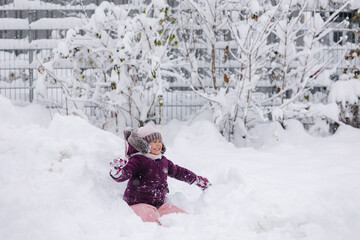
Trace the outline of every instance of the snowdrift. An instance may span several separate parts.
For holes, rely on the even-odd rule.
[[[359,238],[360,230],[360,159],[357,151],[360,144],[360,130],[342,126],[335,135],[325,138],[316,138],[308,135],[297,122],[287,122],[289,130],[285,131],[273,124],[261,126],[263,134],[262,144],[255,148],[237,148],[225,141],[210,121],[198,120],[190,125],[176,121],[160,127],[167,149],[167,157],[176,163],[208,178],[214,185],[203,193],[199,188],[169,178],[170,192],[167,200],[187,210],[188,214],[173,214],[161,218],[162,226],[152,223],[143,223],[121,199],[126,183],[116,183],[108,175],[108,162],[118,156],[123,156],[124,143],[121,137],[98,129],[79,117],[54,115],[47,110],[35,105],[21,107],[12,105],[10,101],[0,96],[0,239],[34,239],[39,240],[74,239],[129,239],[133,240],[154,239],[222,239],[293,239],[354,240]]]

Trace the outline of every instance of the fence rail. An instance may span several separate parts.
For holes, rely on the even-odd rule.
[[[1,95],[10,99],[15,103],[33,102],[44,105],[50,108],[55,108],[66,112],[69,100],[63,93],[61,87],[53,86],[46,87],[45,96],[43,97],[37,94],[36,93],[36,86],[6,86],[0,85],[0,95]],[[187,120],[204,106],[204,100],[192,91],[185,91],[165,91],[163,97],[163,106],[161,106],[161,122],[166,123],[173,119],[183,120]],[[101,115],[96,105],[91,103],[81,102],[83,106],[83,111],[89,118]],[[160,105],[155,105],[155,112],[159,113]],[[33,96],[32,100],[29,99]]]

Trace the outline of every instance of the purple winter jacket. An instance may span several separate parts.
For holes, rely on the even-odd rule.
[[[165,197],[168,192],[167,176],[192,184],[196,179],[196,174],[187,169],[174,164],[174,163],[163,156],[161,159],[154,160],[140,154],[137,154],[130,157],[128,164],[122,169],[122,175],[118,178],[111,177],[118,182],[122,182],[129,179],[123,198],[129,205],[132,205],[140,203],[144,203],[152,205],[158,208],[164,203]]]

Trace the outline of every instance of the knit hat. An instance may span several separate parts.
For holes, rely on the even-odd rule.
[[[153,141],[158,140],[162,141],[162,138],[160,132],[151,125],[149,124],[148,124],[144,126],[139,128],[137,132],[138,136],[145,140],[145,141],[149,143]]]

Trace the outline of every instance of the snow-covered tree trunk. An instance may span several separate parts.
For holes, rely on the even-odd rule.
[[[188,53],[192,52],[195,53],[197,60],[197,64],[193,64],[189,67],[196,68],[202,67],[202,74],[194,74],[200,78],[201,84],[204,88],[208,88],[207,92],[217,92],[219,86],[218,79],[219,77],[217,71],[219,63],[218,48],[218,38],[222,35],[222,31],[226,30],[227,12],[230,1],[226,0],[200,0],[198,1],[189,0],[181,2],[182,31],[192,38],[186,39],[187,51]],[[191,72],[198,72],[199,69],[187,69]],[[211,82],[208,82],[207,76],[210,76]],[[189,21],[191,22],[192,26],[190,26]]]
[[[219,127],[220,132],[230,140],[231,140],[233,133],[232,123],[236,114],[237,106],[227,100],[226,94],[233,96],[234,92],[234,87],[232,80],[235,76],[230,77],[229,73],[222,73],[221,69],[230,67],[233,61],[228,58],[232,57],[230,48],[231,46],[231,39],[223,40],[224,33],[230,33],[230,27],[228,23],[229,14],[235,10],[239,13],[244,5],[241,1],[237,2],[221,0],[203,1],[203,0],[198,1],[188,0],[183,2],[180,21],[184,37],[182,54],[189,60],[189,64],[185,70],[186,72],[190,73],[190,80],[184,79],[194,91],[208,101],[210,109],[214,112],[214,123]],[[200,38],[196,33],[202,33]],[[199,27],[194,27],[194,24],[198,25]],[[224,79],[223,83],[220,79]]]
[[[263,119],[263,112],[257,98],[254,94],[263,75],[267,75],[268,69],[273,47],[272,43],[268,43],[269,36],[272,32],[277,24],[276,14],[278,11],[277,6],[265,5],[261,8],[259,4],[253,1],[246,11],[240,11],[242,21],[235,22],[231,20],[235,17],[234,15],[229,23],[230,28],[235,40],[235,44],[238,50],[232,54],[241,67],[238,70],[239,78],[234,78],[232,83],[235,87],[236,91],[236,95],[234,105],[235,112],[232,114],[233,118],[230,118],[231,122],[229,125],[232,129],[231,134],[235,134],[235,129],[245,139],[248,137],[247,130],[251,125],[249,125],[251,121],[257,121],[257,119]]]

